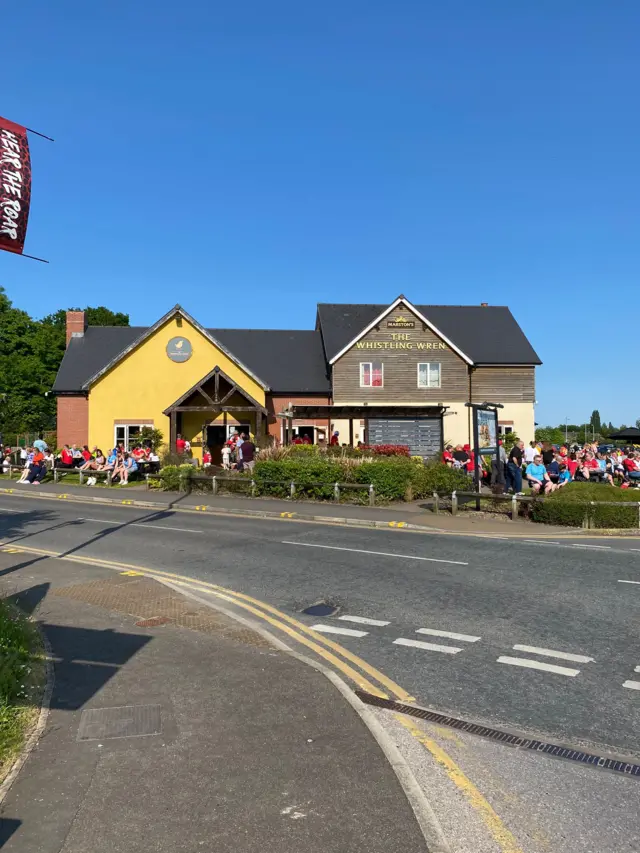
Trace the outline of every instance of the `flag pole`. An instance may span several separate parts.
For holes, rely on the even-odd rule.
[[[23,257],[35,260],[42,263],[49,264],[49,261],[38,257],[23,253],[17,253],[15,254],[19,254]]]
[[[49,141],[53,142],[56,141],[52,138],[39,132],[27,127],[25,129],[29,132],[39,136]]]

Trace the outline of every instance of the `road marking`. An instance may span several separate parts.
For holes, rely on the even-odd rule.
[[[640,673],[640,666],[636,666],[634,669],[634,672],[639,673]]]
[[[640,690],[640,681],[634,681],[628,680],[623,683],[623,687],[626,688],[634,690]]]
[[[130,576],[142,576],[142,573],[140,572],[135,571],[131,570],[127,570],[127,571],[120,572],[121,575]]]
[[[610,550],[612,546],[606,546],[592,545],[579,543],[572,543],[572,547],[584,548],[595,549]]]
[[[193,529],[176,527],[161,525],[150,522],[138,523],[125,521],[121,522],[85,517],[77,519],[81,520],[109,525],[115,526],[130,527],[134,526],[153,529],[173,530],[173,531],[203,534],[205,531]]]
[[[552,545],[562,545],[562,543],[554,541],[538,540],[528,539],[524,539],[520,541],[533,544]]]
[[[576,662],[583,663],[594,662],[593,658],[582,655],[561,652],[549,649],[529,646],[527,645],[514,645],[512,648],[516,651],[526,652],[534,654]]]
[[[396,720],[408,730],[412,736],[422,744],[432,755],[473,808],[477,811],[482,821],[502,853],[523,853],[516,839],[506,826],[490,804],[463,771],[441,747],[415,724],[401,714],[395,714]]]
[[[348,615],[342,615],[336,618],[340,619],[339,620],[368,625],[375,626],[387,626],[391,624],[389,621],[378,620],[372,619],[365,617],[354,616]]]
[[[479,641],[481,637],[445,631],[425,628],[418,628],[415,633],[424,634],[447,638],[460,641],[473,643]]]
[[[10,553],[12,554],[17,553],[21,553],[23,552],[19,549],[15,548],[4,548],[2,549],[3,553]]]
[[[368,635],[368,632],[328,625],[316,624],[311,626],[312,629],[321,633],[338,634],[347,636],[358,637],[360,638]]]
[[[339,551],[350,552],[397,558],[451,564],[466,566],[470,564],[464,562],[425,557],[419,556],[403,555],[391,553],[349,548],[302,542],[284,541],[280,544],[287,544],[297,546],[309,547],[334,550]]]
[[[462,648],[436,644],[426,642],[417,640],[402,638],[398,638],[392,642],[397,645],[412,647],[449,654],[456,654],[462,651]]]
[[[496,662],[521,667],[535,669],[558,674],[574,677],[579,674],[580,670],[568,668],[527,659],[504,656],[500,656]]]
[[[0,512],[13,513],[17,513],[19,514],[20,512],[21,511],[17,510],[2,508],[1,510],[0,508]]]
[[[627,584],[640,585],[640,581],[624,580],[618,580],[618,583],[623,583]]]

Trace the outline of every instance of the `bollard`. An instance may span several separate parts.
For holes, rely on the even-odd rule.
[[[434,514],[439,514],[439,497],[438,493],[435,491],[433,492],[434,506]]]
[[[458,501],[457,494],[453,490],[451,498],[451,514],[456,517],[458,510]]]
[[[511,521],[517,520],[518,516],[518,502],[517,497],[514,493],[511,500],[512,507],[511,512]]]
[[[252,497],[256,497],[256,484],[254,479],[252,479],[251,482],[251,495]]]
[[[337,502],[341,501],[340,500],[340,490],[339,483],[336,482],[334,485],[334,500]]]
[[[371,506],[375,506],[375,489],[373,484],[369,484],[369,505]]]
[[[290,498],[293,500],[295,497],[296,490],[295,483],[291,480],[290,487]]]
[[[212,494],[217,496],[218,492],[218,483],[215,474],[212,478]]]
[[[146,488],[147,492],[150,488],[150,482],[149,473],[145,474]],[[111,484],[111,472],[107,472],[107,485],[110,486]]]

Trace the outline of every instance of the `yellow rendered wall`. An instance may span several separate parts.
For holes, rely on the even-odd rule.
[[[217,366],[261,405],[265,406],[265,390],[185,319],[179,327],[176,318],[172,318],[98,380],[89,391],[89,446],[96,445],[105,451],[114,445],[114,422],[123,421],[150,423],[163,431],[165,443],[169,442],[170,420],[162,412]],[[193,354],[188,361],[181,363],[171,362],[166,353],[166,345],[173,337],[183,336],[191,342]],[[183,413],[183,436],[191,441],[202,429],[202,425],[207,419],[207,412]]]

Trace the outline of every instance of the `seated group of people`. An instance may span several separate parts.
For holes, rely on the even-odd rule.
[[[520,495],[524,476],[533,493],[549,494],[573,481],[589,481],[602,482],[627,488],[631,485],[640,485],[640,452],[632,448],[623,450],[614,448],[607,453],[600,452],[597,443],[588,443],[582,447],[576,446],[571,449],[564,445],[557,448],[547,442],[538,443],[533,440],[526,449],[523,441],[515,444],[507,454],[499,442],[499,465],[503,470],[501,480],[506,483],[506,490]],[[443,452],[443,461],[447,464],[473,474],[475,462],[473,452],[468,445],[449,446]],[[490,472],[483,472],[490,479]],[[485,464],[485,459],[481,456],[481,462]]]
[[[77,469],[83,471],[112,472],[112,482],[119,480],[122,485],[127,484],[130,476],[146,463],[150,471],[155,472],[159,470],[159,457],[152,449],[139,444],[134,446],[130,452],[124,449],[124,445],[121,444],[114,448],[106,455],[96,445],[91,452],[86,444],[80,452],[74,444],[71,448],[65,444],[58,456],[57,467],[64,469]],[[90,477],[86,482],[90,485],[95,485],[96,477]]]

